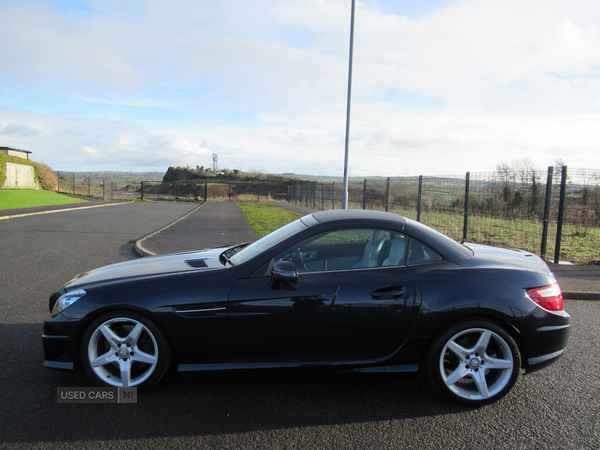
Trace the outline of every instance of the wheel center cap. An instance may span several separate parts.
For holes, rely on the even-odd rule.
[[[130,353],[128,349],[123,347],[124,348],[120,348],[118,352],[120,358],[125,359],[129,357]]]
[[[481,364],[479,359],[477,358],[472,358],[469,362],[470,367],[473,369],[477,369],[479,368]]]

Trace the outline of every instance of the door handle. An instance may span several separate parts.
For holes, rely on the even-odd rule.
[[[405,291],[404,286],[392,286],[394,287],[389,287],[377,290],[370,293],[370,297],[374,299],[393,299],[400,298],[405,296]]]

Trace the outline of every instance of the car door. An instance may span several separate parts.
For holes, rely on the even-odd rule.
[[[399,348],[410,333],[417,319],[420,306],[420,296],[416,276],[404,265],[405,245],[393,245],[406,240],[405,236],[385,230],[340,230],[317,237],[288,250],[275,258],[275,262],[287,259],[296,263],[299,272],[297,284],[275,285],[269,277],[238,279],[233,286],[228,303],[228,327],[233,357],[239,362],[270,362],[274,363],[344,361],[353,362],[383,359],[391,355]]]

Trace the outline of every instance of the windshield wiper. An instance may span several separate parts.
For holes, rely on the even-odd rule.
[[[219,256],[219,260],[223,265],[227,265],[225,264],[228,263],[231,265],[233,265],[230,260],[229,256],[226,253],[228,252],[226,251],[220,254],[222,255]]]
[[[231,261],[230,258],[240,250],[246,246],[250,244],[248,243],[244,243],[237,245],[226,250],[222,253],[219,257],[220,262],[224,265],[228,263],[233,266],[234,265]]]

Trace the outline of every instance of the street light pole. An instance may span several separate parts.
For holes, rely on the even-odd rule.
[[[351,11],[350,47],[349,52],[349,60],[348,83],[347,99],[346,122],[345,147],[344,174],[342,198],[342,209],[348,209],[348,174],[349,152],[349,143],[350,121],[351,99],[352,75],[353,56],[354,36],[355,1],[356,0],[352,0]]]

